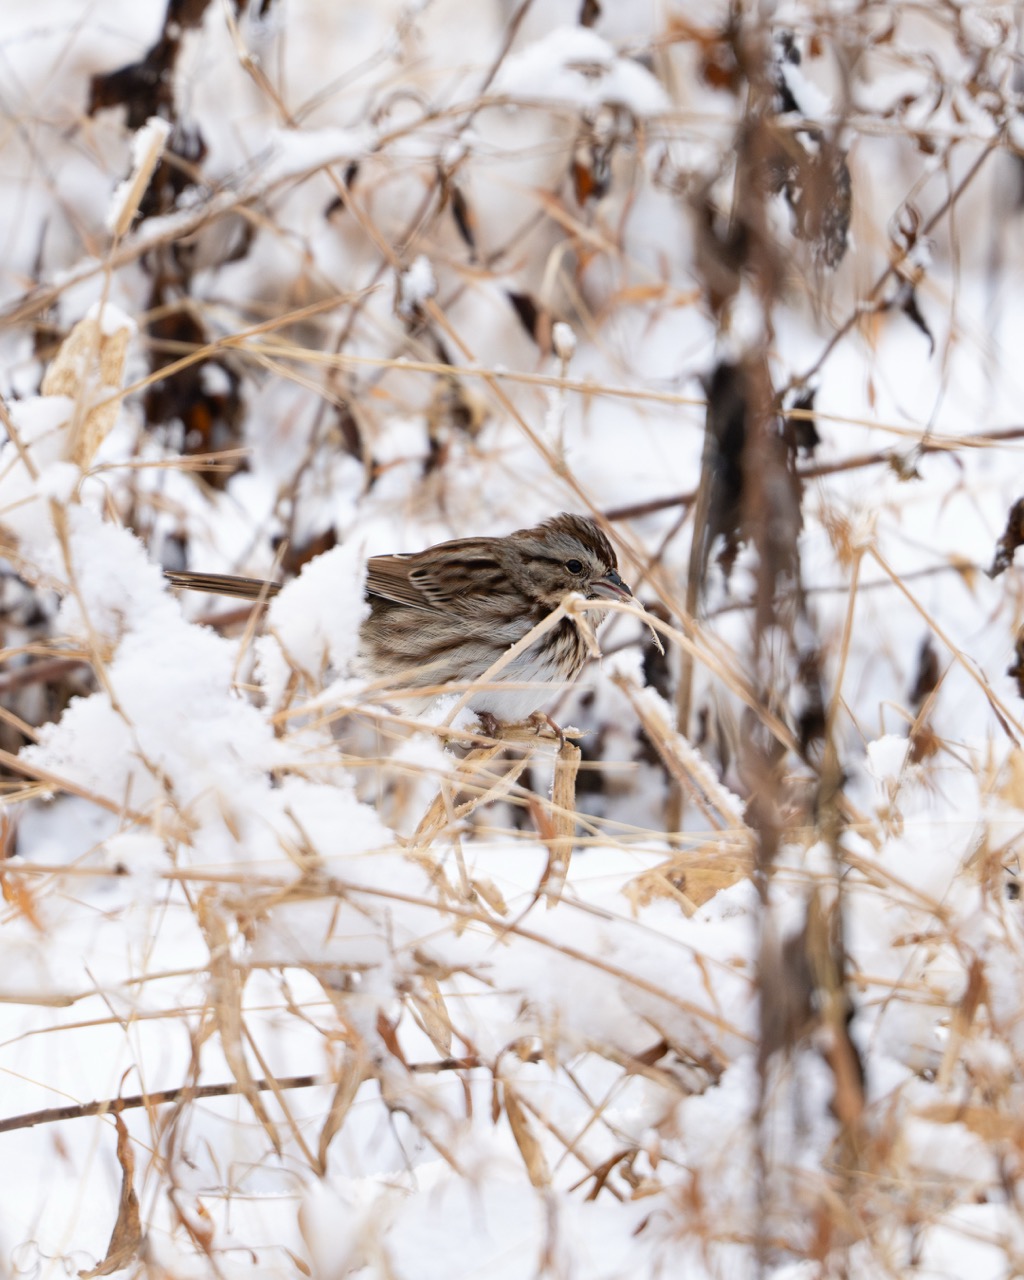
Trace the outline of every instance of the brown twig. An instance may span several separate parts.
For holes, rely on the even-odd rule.
[[[170,1089],[99,1101],[48,1108],[0,1119],[0,1134],[61,1121],[97,1116],[115,1115],[130,1110],[241,1094],[245,1091],[237,1081],[205,1085],[185,1085]],[[264,1078],[251,1080],[251,1086],[259,1091],[295,1090],[316,1087],[329,1087],[334,1083],[331,1079],[313,1075],[268,1079]],[[476,1056],[410,1064],[407,1069],[416,1074],[434,1074],[446,1071],[470,1070],[483,1065]]]

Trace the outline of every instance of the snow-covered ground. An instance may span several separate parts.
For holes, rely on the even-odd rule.
[[[986,576],[1020,486],[1023,325],[1013,14],[990,4],[943,12],[779,4],[770,31],[793,33],[804,62],[784,63],[787,92],[849,153],[853,239],[840,267],[827,270],[777,195],[766,208],[782,271],[767,307],[750,270],[717,313],[699,204],[707,192],[724,220],[747,93],[736,55],[768,32],[748,18],[730,44],[726,5],[507,3],[273,0],[249,13],[192,0],[168,26],[160,0],[39,0],[0,11],[0,387],[7,438],[0,451],[0,690],[4,783],[0,996],[0,1274],[52,1278],[97,1266],[118,1223],[108,1268],[148,1276],[478,1277],[1006,1277],[1024,1250],[1019,1118],[1024,1057],[1024,950],[1016,882],[1024,806],[1024,722],[1011,664],[1023,606],[1017,570]],[[617,614],[600,632],[606,657],[547,709],[585,732],[576,844],[561,893],[545,892],[562,856],[547,812],[553,748],[541,745],[517,789],[464,815],[416,832],[439,792],[457,803],[460,760],[370,696],[353,671],[366,555],[527,526],[565,509],[611,514],[624,578],[666,612],[667,686],[643,689],[656,660],[640,622]],[[779,845],[767,876],[752,875],[763,827],[741,768],[719,746],[757,737],[749,715],[788,717],[753,681],[755,554],[746,546],[728,582],[714,566],[697,620],[684,617],[694,503],[701,471],[708,374],[763,340],[768,313],[774,330],[762,348],[776,389],[813,375],[819,444],[804,468],[801,634],[818,653],[841,799],[813,792],[815,769],[790,752],[778,776]],[[283,576],[291,581],[251,628],[209,597],[168,592],[162,567]],[[673,730],[675,685],[684,653],[696,653],[693,737],[708,724],[701,756]],[[121,1144],[111,1115],[19,1116],[144,1094]],[[690,777],[682,832],[667,831],[676,776]],[[165,75],[91,82],[147,56]],[[154,353],[184,372],[155,390]],[[914,696],[927,640],[933,672]],[[796,659],[778,636],[778,669]]]

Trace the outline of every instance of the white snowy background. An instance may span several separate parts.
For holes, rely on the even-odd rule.
[[[605,0],[583,26],[579,2],[278,0],[260,6],[154,0],[39,0],[0,8],[0,380],[7,440],[0,455],[1,652],[0,1275],[55,1278],[94,1268],[107,1254],[127,1165],[135,1193],[112,1268],[148,1277],[635,1277],[1014,1276],[1023,1252],[1024,937],[1015,886],[1024,807],[1021,701],[1009,668],[1022,609],[1018,571],[985,576],[1020,485],[1024,390],[1017,26],[1010,6],[739,5],[739,38],[726,5]],[[804,494],[801,559],[844,796],[834,849],[807,798],[808,766],[790,758],[780,849],[759,893],[742,779],[707,738],[707,807],[686,804],[684,831],[671,839],[669,777],[650,741],[652,719],[677,763],[702,768],[644,675],[645,632],[628,617],[604,625],[605,660],[547,709],[585,731],[576,848],[558,901],[543,896],[551,753],[540,748],[518,789],[417,845],[408,840],[458,761],[352,679],[365,555],[522,527],[566,509],[609,514],[624,578],[668,611],[668,697],[684,645],[696,644],[695,702],[741,734],[755,570],[749,551],[684,625],[693,504],[700,477],[707,374],[763,337],[764,310],[749,280],[716,317],[694,195],[704,183],[728,214],[730,163],[748,96],[729,49],[788,32],[804,55],[788,72],[797,104],[849,150],[852,243],[834,272],[798,237],[782,195],[768,209],[786,269],[772,304],[771,381],[779,389],[815,371],[818,444]],[[140,61],[162,36],[181,44],[161,91],[180,163],[168,204],[132,220],[131,171],[163,137],[120,103],[90,102],[90,79]],[[768,1045],[760,1009],[780,1007],[806,967],[785,963],[823,912],[843,920],[850,1039],[864,1067],[863,1089],[843,1075],[820,973],[809,1016]],[[292,582],[250,626],[232,603],[167,590],[162,567],[278,575]],[[915,226],[916,302],[932,338],[876,283]],[[112,1116],[19,1116],[142,1094],[120,1155]],[[154,357],[195,362],[190,397],[151,402]],[[91,339],[60,390],[42,385],[63,338],[89,316]],[[929,639],[938,680],[907,753],[921,647]],[[70,444],[104,403],[112,428],[93,453]],[[127,340],[126,367],[107,385],[99,348]],[[609,169],[590,195],[571,172],[598,155]],[[230,1096],[194,1097],[195,1087],[235,1083]],[[540,313],[531,333],[510,294]]]

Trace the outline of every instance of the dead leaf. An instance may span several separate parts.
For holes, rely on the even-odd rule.
[[[987,572],[989,578],[995,578],[1004,572],[1012,563],[1016,549],[1024,542],[1024,498],[1018,498],[1008,512],[1005,529],[998,542],[992,565]]]
[[[578,16],[578,22],[581,27],[593,27],[597,22],[601,15],[602,9],[598,0],[582,0],[582,2]]]
[[[610,297],[606,305],[608,309],[624,305],[629,306],[639,306],[663,303],[670,306],[686,307],[698,305],[702,297],[701,291],[697,289],[683,291],[672,289],[667,283],[659,281],[654,283],[644,283],[631,285],[618,290]]]
[[[330,1108],[321,1131],[318,1144],[318,1171],[323,1177],[327,1170],[327,1154],[330,1143],[340,1130],[355,1099],[365,1076],[365,1064],[361,1054],[349,1051],[338,1076]]]
[[[1024,751],[1016,747],[1007,754],[997,792],[998,797],[1012,807],[1024,810]]]
[[[538,1188],[546,1188],[550,1186],[550,1172],[539,1142],[533,1131],[526,1113],[513,1088],[507,1081],[503,1081],[504,1107],[513,1135],[524,1161],[531,1183]]]
[[[911,707],[918,712],[925,701],[938,687],[940,674],[938,656],[930,635],[926,635],[919,648],[917,670],[909,698]]]
[[[1020,1143],[1020,1122],[1018,1116],[987,1107],[976,1105],[965,1105],[955,1102],[939,1102],[914,1111],[915,1117],[939,1124],[961,1124],[988,1143],[1007,1142],[1015,1148]]]
[[[41,389],[43,396],[66,396],[75,401],[78,407],[66,449],[67,456],[81,467],[86,468],[117,419],[120,403],[115,394],[121,386],[130,333],[128,327],[119,327],[112,333],[105,333],[98,318],[90,315],[78,322],[64,341],[43,379]]]
[[[539,345],[543,345],[543,334],[550,326],[550,320],[541,304],[528,294],[523,292],[507,291],[507,297],[522,327],[531,339]]]
[[[23,877],[10,875],[0,867],[0,894],[5,902],[10,905],[39,933],[45,933],[44,924],[37,907],[36,898]]]
[[[127,1127],[119,1114],[114,1114],[117,1131],[117,1143],[116,1156],[122,1171],[122,1183],[117,1216],[105,1258],[97,1267],[89,1270],[79,1270],[78,1275],[83,1280],[89,1280],[93,1277],[104,1276],[125,1268],[136,1256],[143,1239],[138,1200],[133,1186],[134,1166],[134,1155]]]
[[[503,916],[508,914],[508,907],[503,895],[493,881],[485,877],[471,879],[471,886],[490,908],[497,914]]]
[[[452,1025],[440,987],[436,980],[424,975],[421,979],[425,994],[411,993],[409,997],[419,1017],[421,1026],[441,1056],[446,1058],[451,1056],[452,1038]]]
[[[1018,630],[1015,640],[1015,660],[1007,669],[1007,674],[1015,679],[1020,696],[1024,697],[1024,626]]]
[[[197,917],[209,951],[209,1003],[225,1059],[239,1088],[266,1132],[276,1151],[281,1152],[280,1140],[275,1127],[264,1106],[246,1059],[244,1049],[245,1030],[242,1001],[246,975],[233,959],[225,917],[210,891],[200,896]]]

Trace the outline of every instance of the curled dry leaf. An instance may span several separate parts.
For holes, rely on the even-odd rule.
[[[423,988],[422,993],[412,992],[409,997],[420,1025],[442,1057],[450,1057],[452,1044],[452,1025],[440,986],[434,978],[423,975],[420,980]]]
[[[467,387],[461,379],[444,374],[436,379],[427,414],[428,433],[432,442],[441,438],[445,432],[453,431],[474,439],[480,434],[489,414],[489,408],[485,399]]]
[[[366,1063],[362,1054],[350,1050],[346,1055],[337,1079],[330,1107],[319,1136],[317,1162],[320,1177],[327,1173],[327,1153],[332,1140],[342,1127],[366,1074]]]
[[[1014,648],[1014,661],[1007,669],[1007,674],[1016,680],[1019,696],[1024,697],[1024,626],[1017,631]]]
[[[783,434],[787,444],[792,452],[800,451],[812,457],[821,440],[814,412],[816,396],[816,388],[806,388],[795,398],[785,411],[783,419]]]
[[[937,689],[940,676],[939,659],[930,634],[922,640],[919,650],[916,675],[909,696],[910,705],[918,712],[928,697]]]
[[[475,214],[462,189],[457,183],[451,182],[447,188],[452,214],[459,234],[475,257],[477,235],[476,231],[477,221]]]
[[[906,282],[902,282],[897,290],[892,306],[901,311],[928,340],[931,355],[935,350],[935,338],[921,309],[915,287]]]
[[[693,851],[677,851],[666,861],[645,871],[628,883],[622,890],[636,910],[660,898],[676,902],[688,917],[723,889],[730,887],[753,873],[753,856],[748,844],[717,840]]]
[[[92,1269],[79,1271],[78,1276],[83,1280],[108,1275],[125,1268],[135,1257],[143,1239],[138,1200],[133,1184],[135,1163],[129,1132],[121,1116],[115,1113],[114,1118],[117,1131],[117,1159],[122,1171],[122,1183],[117,1216],[106,1254],[102,1262]]]
[[[997,543],[993,562],[987,573],[990,578],[994,578],[1002,574],[1012,563],[1016,549],[1024,542],[1024,497],[1017,500],[1009,510],[1004,531]]]
[[[530,295],[524,292],[508,291],[507,297],[522,327],[530,338],[541,347],[545,345],[544,336],[550,329],[550,317],[542,306]]]
[[[85,469],[116,421],[120,405],[115,393],[121,386],[127,350],[131,332],[127,324],[108,330],[97,315],[90,314],[77,323],[66,338],[43,379],[41,389],[43,396],[67,396],[79,405],[67,444],[67,457]]]

